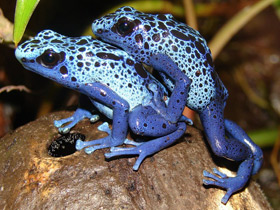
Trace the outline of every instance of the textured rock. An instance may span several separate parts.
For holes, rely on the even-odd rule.
[[[46,116],[19,128],[12,133],[0,139],[0,209],[248,209],[271,209],[255,181],[251,181],[248,188],[232,197],[226,206],[219,202],[226,192],[216,188],[205,188],[202,183],[202,172],[205,168],[209,171],[216,166],[203,140],[202,133],[193,127],[188,127],[187,132],[180,142],[160,152],[144,161],[137,173],[131,170],[136,158],[122,158],[109,161],[104,160],[104,154],[109,149],[99,150],[89,156],[82,151],[78,151],[71,155],[57,158],[49,156],[47,149],[55,137],[59,136],[57,131],[52,122],[70,115],[70,112],[58,112]],[[96,139],[104,136],[105,134],[97,130],[99,123],[91,124],[86,119],[75,127],[73,131],[84,134],[87,140]]]

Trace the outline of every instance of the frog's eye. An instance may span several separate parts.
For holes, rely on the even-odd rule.
[[[42,57],[42,62],[47,66],[52,66],[56,65],[59,60],[59,55],[55,53],[49,52],[45,52]]]
[[[59,63],[63,61],[65,57],[65,53],[63,52],[57,53],[52,50],[53,49],[48,49],[40,56],[36,59],[37,62],[45,67],[49,68],[53,68],[55,66]]]
[[[116,26],[116,30],[119,35],[123,36],[123,37],[132,33],[134,29],[135,25],[133,21],[127,20],[126,18],[124,19],[120,19]]]

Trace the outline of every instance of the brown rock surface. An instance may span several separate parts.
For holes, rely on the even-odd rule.
[[[186,134],[179,143],[168,148],[145,160],[137,173],[131,170],[136,158],[122,158],[109,161],[105,161],[104,154],[108,149],[97,151],[89,156],[82,151],[78,151],[71,155],[65,157],[55,158],[48,155],[47,148],[58,134],[57,130],[53,125],[53,120],[69,116],[71,112],[59,112],[42,117],[37,120],[19,128],[12,133],[0,139],[0,209],[216,209],[271,209],[257,184],[253,180],[245,190],[231,197],[227,205],[223,205],[220,201],[226,191],[215,188],[205,188],[202,183],[202,173],[204,169],[211,171],[213,167],[217,167],[213,161],[202,137],[202,133],[194,127],[189,126]],[[96,139],[107,135],[97,130],[99,123],[91,124],[85,119],[72,130],[86,135],[87,140]]]

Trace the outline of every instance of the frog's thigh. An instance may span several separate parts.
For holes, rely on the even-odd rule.
[[[152,108],[149,106],[143,107],[145,106],[138,106],[132,110],[129,116],[129,125],[134,134],[138,134],[136,135],[151,136],[156,137],[165,135],[170,134],[170,133],[175,131],[178,127],[176,123],[170,123],[166,120],[160,115]]]

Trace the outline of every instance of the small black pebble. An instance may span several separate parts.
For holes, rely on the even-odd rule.
[[[53,141],[48,148],[48,154],[53,157],[62,157],[70,155],[76,152],[76,147],[75,149],[76,141],[79,139],[83,141],[85,140],[85,135],[84,135],[80,133],[70,133],[60,136]]]

